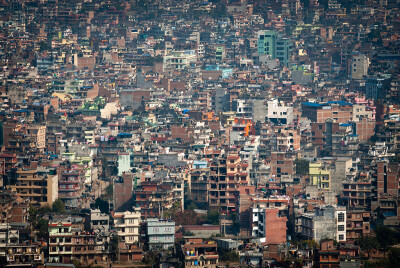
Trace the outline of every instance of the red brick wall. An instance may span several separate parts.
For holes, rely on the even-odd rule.
[[[269,244],[277,244],[286,243],[286,230],[287,230],[286,226],[287,218],[285,217],[278,217],[278,214],[279,210],[277,209],[271,209],[266,211],[265,220],[266,243]]]
[[[364,141],[369,139],[374,135],[375,131],[375,126],[376,122],[374,121],[369,121],[365,118],[362,119],[364,120],[357,122],[356,123],[357,133],[359,140]]]

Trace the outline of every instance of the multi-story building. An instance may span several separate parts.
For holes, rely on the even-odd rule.
[[[331,183],[330,176],[330,168],[322,163],[310,163],[309,166],[309,171],[310,181],[312,185],[316,185],[319,189],[322,189],[329,190],[331,186],[330,183]]]
[[[380,215],[385,215],[383,222],[384,225],[396,226],[396,225],[400,224],[399,201],[399,177],[400,167],[396,164],[385,162],[378,162],[376,169],[377,170],[376,175],[372,177],[376,179],[376,189],[373,193],[373,197],[371,205],[371,212],[373,212],[375,216]]]
[[[285,106],[283,102],[278,102],[280,101],[276,99],[272,99],[267,102],[267,109],[268,111],[267,116],[267,120],[272,122],[276,124],[282,124],[289,125],[293,123],[293,107]]]
[[[378,100],[379,98],[384,97],[386,93],[390,88],[390,84],[389,80],[384,77],[372,76],[368,76],[365,83],[366,97],[369,99]]]
[[[168,249],[174,245],[175,241],[175,222],[168,220],[162,220],[155,218],[147,218],[146,235],[147,236],[146,243],[149,250],[164,249]]]
[[[61,171],[60,178],[58,184],[58,193],[59,197],[63,202],[67,209],[76,209],[81,205],[83,188],[83,183],[81,178],[81,174],[79,171],[71,170]]]
[[[20,169],[16,171],[17,180],[16,184],[12,186],[12,190],[17,193],[21,197],[30,199],[30,203],[34,205],[38,205],[42,206],[47,204],[50,205],[58,198],[58,177],[54,169],[46,169],[28,170]]]
[[[155,181],[150,181],[142,182],[134,192],[134,203],[141,208],[142,216],[147,217],[161,216],[164,210],[170,209],[175,201],[173,185],[168,183],[164,183],[159,180]]]
[[[279,215],[280,208],[256,207],[254,206],[250,208],[251,210],[251,232],[252,236],[259,237],[261,238],[261,242],[269,244],[279,244],[286,243],[287,233],[287,229],[286,225],[287,221],[287,217]]]
[[[217,267],[218,263],[219,256],[217,252],[217,243],[213,242],[206,242],[201,238],[197,238],[185,237],[185,244],[179,248],[179,254],[184,256],[185,267],[208,267],[213,268]]]
[[[272,59],[278,59],[283,65],[288,66],[290,61],[293,48],[292,40],[288,38],[284,38],[280,35],[273,31],[258,31],[258,44],[257,49],[258,55],[270,55]]]
[[[331,118],[338,123],[347,123],[352,120],[353,116],[353,109],[352,104],[344,101],[329,101],[325,103],[317,103],[307,102],[302,104],[302,116],[309,118],[312,122],[323,123],[328,119]]]
[[[114,226],[117,232],[118,237],[126,244],[133,244],[139,241],[139,229],[141,218],[140,208],[134,208],[134,211],[130,212],[131,211],[121,212],[115,212],[113,216],[114,220]]]
[[[190,187],[190,197],[192,201],[196,202],[196,205],[202,208],[207,208],[209,203],[209,194],[210,186],[209,182],[210,170],[209,168],[198,168],[200,169],[196,169],[192,170],[191,174]]]
[[[352,240],[354,241],[360,237],[370,235],[371,233],[370,224],[371,218],[371,214],[369,211],[361,210],[357,210],[353,209],[355,210],[349,210],[347,211],[346,230],[346,239],[351,241]]]
[[[31,266],[33,265],[42,266],[44,262],[44,256],[41,245],[37,243],[22,243],[24,238],[21,231],[20,226],[16,227],[9,223],[0,224],[0,258],[6,262],[7,266],[14,267],[12,266],[18,267]]]
[[[260,157],[266,158],[270,158],[273,152],[279,152],[296,151],[300,149],[300,132],[298,129],[290,128],[276,128],[272,129],[268,127],[262,127],[260,131],[260,137],[261,135],[259,150]]]
[[[219,157],[210,161],[210,183],[209,208],[212,209],[219,210],[223,213],[234,212],[236,208],[236,202],[238,191],[238,186],[243,185],[245,186],[250,184],[249,175],[248,164],[241,161],[239,156],[236,154],[227,154],[229,155]]]
[[[216,46],[215,49],[215,55],[216,61],[223,61],[225,57],[225,47],[223,46]]]
[[[342,198],[346,203],[348,206],[355,207],[369,208],[371,205],[371,201],[372,197],[371,193],[372,189],[371,181],[368,180],[364,181],[359,180],[357,181],[349,181],[343,182],[343,186],[342,191],[343,191]]]
[[[294,176],[296,172],[296,166],[294,162],[295,160],[293,156],[289,155],[288,155],[284,152],[273,152],[271,155],[271,173],[269,173],[273,176],[276,176],[280,183],[293,183]]]
[[[317,263],[318,267],[340,267],[340,251],[334,246],[334,242],[333,239],[331,240],[321,242],[320,249],[318,250]]]
[[[307,239],[313,239],[318,242],[326,238],[333,239],[340,242],[342,241],[346,241],[346,209],[343,207],[338,207],[326,206],[318,209],[313,213],[305,213],[297,215],[296,216],[295,224],[296,232],[303,237]]]
[[[350,63],[350,72],[351,76],[349,76],[353,79],[363,79],[364,76],[368,74],[368,70],[370,62],[368,57],[365,55],[363,54],[353,55],[351,62]]]
[[[27,136],[32,140],[37,149],[41,152],[43,152],[46,146],[46,126],[43,126],[40,125],[36,126],[30,126],[26,128],[27,132]]]
[[[80,217],[69,217],[52,218],[49,223],[49,262],[62,263],[69,263],[74,260],[75,260],[92,265],[99,262],[106,262],[111,260],[111,255],[116,253],[110,250],[110,241],[108,232],[90,232],[84,229],[84,218]]]
[[[65,220],[55,221],[49,221],[49,262],[68,263],[72,261],[72,251],[73,241],[72,239],[74,234],[72,228],[72,224],[71,220]]]
[[[191,63],[192,63],[196,62],[197,58],[195,51],[189,51],[191,50],[187,51],[171,51],[169,55],[165,56],[164,57],[163,66],[164,70],[182,70],[189,67]]]
[[[110,228],[110,224],[109,215],[104,213],[101,213],[100,209],[91,209],[89,213],[85,215],[85,229],[87,230],[91,230],[103,232],[108,232]]]

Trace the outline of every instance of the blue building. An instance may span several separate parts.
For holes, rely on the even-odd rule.
[[[147,220],[147,227],[146,229],[148,246],[149,250],[162,249],[168,249],[174,246],[175,240],[175,222],[170,220],[160,220],[157,218],[151,218]]]

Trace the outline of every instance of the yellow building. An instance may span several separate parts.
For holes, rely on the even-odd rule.
[[[310,180],[312,183],[312,185],[315,185],[320,189],[330,190],[330,173],[329,168],[325,167],[322,163],[310,163],[309,166],[309,172]]]

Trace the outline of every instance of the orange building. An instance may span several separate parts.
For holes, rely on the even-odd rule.
[[[234,120],[233,131],[241,132],[243,135],[244,136],[254,135],[253,134],[253,123],[251,118],[240,118],[236,117]]]

